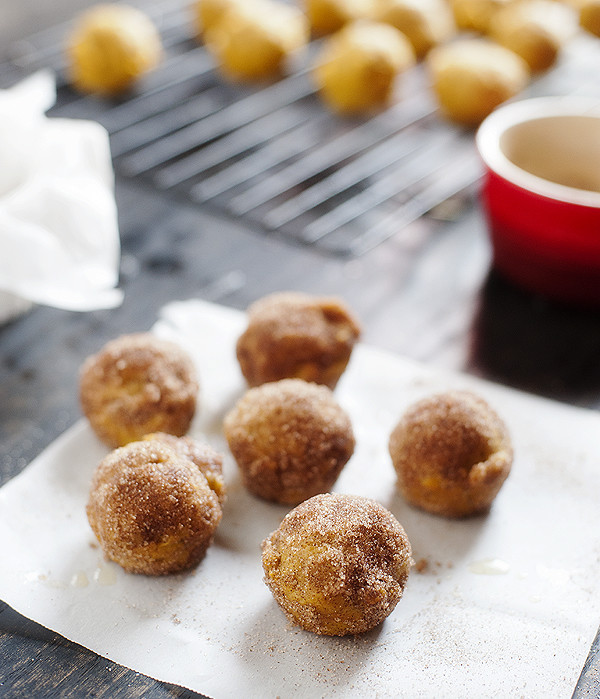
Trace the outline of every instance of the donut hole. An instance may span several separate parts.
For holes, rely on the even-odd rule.
[[[487,511],[509,473],[512,465],[512,449],[507,428],[499,417],[485,401],[472,393],[455,391],[426,398],[410,407],[402,417],[390,435],[389,451],[397,476],[397,488],[409,503],[432,513],[450,517],[463,517]]]
[[[270,382],[248,390],[227,415],[224,424],[225,435],[232,453],[239,467],[245,487],[253,494],[270,501],[294,505],[318,493],[326,492],[331,488],[354,451],[355,441],[350,418],[334,399],[332,389],[296,378]]]
[[[222,510],[217,496],[209,486],[202,472],[188,459],[163,442],[157,440],[133,442],[108,454],[99,464],[93,477],[86,511],[90,525],[105,555],[132,574],[163,575],[182,571],[197,565],[207,551],[222,516]]]
[[[262,547],[265,581],[275,599],[291,620],[306,630],[325,635],[341,635],[362,633],[381,623],[392,611],[402,595],[412,560],[410,544],[403,529],[391,513],[373,500],[351,495],[328,494],[316,496],[300,504],[285,517],[279,528],[263,541]]]

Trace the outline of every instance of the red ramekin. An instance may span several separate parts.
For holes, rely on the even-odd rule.
[[[502,106],[485,119],[477,132],[476,143],[485,167],[482,197],[493,249],[493,262],[498,271],[520,286],[558,300],[582,304],[600,304],[600,101],[576,97],[548,97],[523,100]]]

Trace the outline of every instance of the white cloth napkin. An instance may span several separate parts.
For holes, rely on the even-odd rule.
[[[0,318],[14,308],[15,299],[77,311],[114,307],[122,302],[122,294],[117,288],[120,245],[114,189],[114,179],[107,131],[99,124],[92,121],[46,117],[45,111],[56,101],[55,79],[50,72],[42,70],[9,90],[0,90],[0,265]]]

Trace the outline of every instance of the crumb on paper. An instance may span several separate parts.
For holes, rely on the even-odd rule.
[[[432,561],[425,557],[416,560],[412,568],[419,574],[424,574],[431,571],[432,567],[437,572],[444,566],[449,569],[454,568],[454,563],[451,561],[449,561],[445,564],[439,561]]]
[[[429,565],[429,561],[425,558],[420,558],[422,559],[417,560],[414,565],[414,568],[417,573],[423,573],[428,569]]]

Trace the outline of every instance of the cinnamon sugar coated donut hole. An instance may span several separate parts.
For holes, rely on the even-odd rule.
[[[329,388],[297,379],[285,379],[249,389],[225,417],[224,430],[231,451],[239,467],[244,485],[251,493],[269,501],[294,505],[316,494],[326,492],[332,487],[346,463],[353,453],[355,442],[350,419],[335,400]]]
[[[249,386],[257,386],[266,382],[287,378],[298,378],[326,385],[333,389],[346,368],[353,348],[360,335],[359,324],[342,301],[334,297],[314,296],[298,292],[283,292],[271,294],[257,301],[248,308],[248,326],[237,341],[236,350],[241,370]]]
[[[262,544],[262,560],[266,583],[278,604],[292,621],[304,629],[319,634],[339,636],[362,633],[378,625],[391,613],[402,596],[411,566],[411,546],[404,530],[394,516],[380,504],[364,497],[338,494],[317,495],[302,503],[286,516],[279,527]]]
[[[175,450],[179,455],[188,459],[197,466],[205,477],[209,486],[216,494],[220,504],[223,505],[226,498],[226,488],[223,473],[223,456],[209,445],[186,436],[180,437],[164,433],[152,433],[143,437],[144,441],[153,440],[159,440]]]
[[[495,411],[480,397],[468,392],[454,391],[425,398],[409,408],[391,433],[389,444],[390,455],[398,477],[397,485],[400,492],[408,502],[429,512],[448,517],[464,517],[486,512],[490,507],[511,469],[513,453],[507,428]]]
[[[221,519],[222,511],[216,494],[210,487],[205,476],[196,465],[165,443],[157,439],[141,442],[134,442],[113,451],[101,461],[93,476],[86,512],[90,525],[105,555],[128,572],[150,575],[162,575],[187,570],[200,562],[212,541],[216,529]]]
[[[109,446],[116,447],[140,439],[150,432],[165,432],[179,437],[187,432],[195,412],[199,385],[194,366],[190,357],[176,344],[156,337],[147,332],[122,336],[107,343],[98,353],[87,358],[81,367],[79,391],[82,409],[98,437]]]

